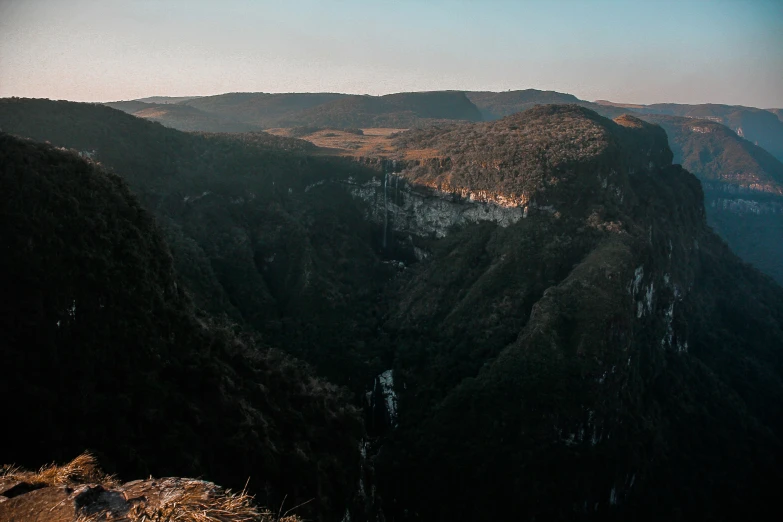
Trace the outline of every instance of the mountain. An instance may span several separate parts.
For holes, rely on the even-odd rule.
[[[669,116],[643,115],[643,119],[661,125],[667,132],[674,155],[674,161],[681,164],[700,179],[704,190],[707,221],[740,257],[751,263],[783,284],[783,188],[783,164],[765,150],[740,137],[724,125],[712,121]]]
[[[296,504],[311,501],[311,506],[302,512],[332,519],[342,513],[358,478],[360,419],[341,390],[314,377],[310,369],[266,345],[256,334],[235,332],[231,324],[197,312],[176,273],[172,255],[153,216],[144,209],[123,180],[73,152],[0,134],[0,187],[6,196],[0,204],[0,231],[4,240],[0,286],[5,297],[0,321],[3,333],[0,352],[6,374],[0,382],[0,393],[10,399],[3,409],[7,428],[0,461],[35,466],[93,449],[110,471],[126,476],[177,475],[204,476],[240,491],[251,477],[250,488],[264,504],[279,506],[286,496]],[[97,106],[86,106],[92,111],[115,111]]]
[[[429,120],[450,119],[476,121],[481,119],[480,111],[460,92],[452,91],[401,93],[382,96],[371,96],[328,94],[291,94],[237,93],[197,99],[186,103],[212,114],[229,115],[266,128],[273,127],[316,126],[341,128],[370,127],[407,127],[420,124]]]
[[[281,121],[279,126],[286,127],[305,124],[332,127],[379,127],[404,128],[420,125],[432,120],[454,120],[481,121],[481,115],[479,111],[462,92],[451,91],[432,92],[400,93],[377,97],[371,96],[355,96],[347,97],[303,111],[295,119]]]
[[[109,106],[140,117],[160,122],[167,126],[187,131],[224,132],[243,132],[278,127],[327,127],[339,129],[365,127],[401,127],[405,128],[439,120],[460,120],[477,121],[482,119],[480,112],[461,92],[444,91],[440,92],[422,92],[393,94],[384,96],[367,96],[324,93],[293,93],[289,94],[237,93],[195,98],[164,104],[146,103],[141,100],[108,103]]]
[[[0,125],[4,130],[86,152],[124,178],[155,217],[171,253],[173,270],[198,307],[231,319],[237,330],[305,360],[330,381],[347,386],[365,418],[360,460],[334,453],[335,477],[353,478],[353,494],[324,488],[318,511],[328,521],[347,503],[350,520],[661,520],[732,520],[763,517],[777,501],[783,453],[783,288],[737,258],[707,224],[700,180],[673,162],[665,130],[629,115],[612,121],[578,105],[544,105],[492,122],[443,122],[391,136],[389,153],[348,159],[330,157],[327,150],[278,147],[300,141],[246,141],[243,135],[184,134],[103,106],[38,100],[1,100]],[[93,241],[104,240],[86,224],[65,222],[62,228]],[[20,215],[38,216],[47,199],[29,196]],[[24,252],[24,239],[36,235],[17,232],[18,243],[6,243],[11,252]],[[266,450],[245,446],[239,462],[251,461]],[[32,256],[52,270],[63,255]],[[294,466],[287,477],[313,477],[312,469]],[[324,420],[293,416],[320,433]],[[283,415],[300,410],[293,402],[290,409],[270,409]],[[182,393],[204,396],[201,385]],[[179,437],[181,449],[189,448],[189,438]],[[39,287],[60,288],[44,278]],[[5,301],[17,305],[26,294]]]
[[[768,110],[777,116],[779,120],[783,121],[783,109],[768,109]]]
[[[386,280],[397,272],[373,249],[380,235],[373,225],[363,220],[363,205],[337,186],[323,186],[324,180],[370,180],[376,172],[351,161],[319,155],[311,144],[297,139],[258,134],[217,135],[184,133],[99,105],[37,100],[0,100],[0,128],[26,137],[81,151],[123,177],[148,209],[152,209],[173,253],[175,269],[199,308],[264,333],[264,340],[312,363],[321,374],[338,380],[358,394],[386,367],[379,354],[387,347],[375,334],[386,305],[379,297]],[[327,203],[313,188],[317,185],[332,195]]]
[[[153,104],[176,104],[195,99],[200,97],[196,96],[180,96],[176,97],[168,96],[153,96],[151,97],[141,98],[133,101],[136,101]]]
[[[228,93],[223,95],[208,96],[184,102],[188,106],[194,107],[205,112],[235,118],[265,128],[277,127],[280,119],[289,119],[304,110],[342,98],[349,95],[330,93],[283,93],[279,94],[261,93]]]
[[[616,117],[628,111],[613,107],[605,106],[581,100],[572,95],[553,91],[542,91],[534,89],[499,92],[466,92],[467,97],[481,110],[484,120],[490,121],[532,108],[538,105],[561,104],[577,104],[591,109],[607,117]]]
[[[409,188],[381,217],[404,237],[418,224],[439,224],[445,237],[433,244],[427,258],[400,285],[386,325],[397,345],[394,372],[398,424],[382,447],[376,466],[380,490],[396,516],[427,520],[521,519],[578,520],[734,519],[773,500],[769,485],[780,481],[783,338],[783,289],[740,261],[706,225],[700,185],[695,177],[674,164],[662,129],[627,116],[614,123],[580,107],[545,106],[492,123],[407,133],[399,138],[405,149],[436,151],[433,158],[402,169],[398,176]],[[424,204],[414,195],[423,183],[443,200]]]
[[[192,107],[172,102],[161,104],[136,101],[129,101],[125,102],[110,102],[105,105],[118,109],[138,117],[158,122],[168,127],[184,131],[223,132],[229,132],[233,133],[259,131],[260,127],[225,117],[204,112]]]
[[[683,104],[653,104],[651,105],[627,106],[631,111],[646,114],[677,116],[698,119],[705,119],[724,124],[740,136],[761,147],[776,157],[779,161],[783,161],[783,122],[773,112],[751,107],[710,104],[689,105]],[[612,102],[603,102],[609,104]]]

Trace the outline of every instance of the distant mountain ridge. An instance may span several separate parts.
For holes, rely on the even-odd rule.
[[[225,116],[207,113],[196,108],[175,102],[163,103],[149,103],[136,100],[131,101],[111,102],[104,104],[111,107],[144,119],[159,122],[166,126],[184,131],[223,132],[235,133],[261,131],[260,127]]]
[[[217,114],[244,120],[263,127],[275,127],[280,119],[289,119],[299,112],[340,99],[349,95],[334,93],[283,93],[279,94],[263,93],[228,93],[224,94],[204,97],[184,102],[183,103],[208,113]]]
[[[669,135],[676,162],[682,163],[704,183],[707,194],[708,220],[741,256],[783,283],[783,258],[780,254],[783,220],[775,194],[779,194],[781,162],[765,149],[740,136],[728,126],[714,120],[743,112],[783,126],[773,111],[716,105],[692,106],[665,104],[646,106],[635,104],[615,104],[605,101],[593,103],[580,100],[569,94],[528,89],[519,91],[491,92],[406,93],[377,97],[322,93],[285,94],[237,93],[191,99],[178,104],[156,105],[138,101],[116,102],[109,105],[134,115],[147,118],[181,130],[220,132],[240,132],[259,129],[261,125],[240,122],[241,118],[269,126],[295,127],[300,124],[313,124],[325,128],[399,126],[465,121],[478,118],[493,119],[529,109],[541,104],[576,103],[611,118],[630,112],[663,126]],[[689,116],[670,116],[664,112],[684,112]],[[700,119],[699,114],[707,115],[711,120]],[[463,120],[437,119],[446,116]],[[656,114],[646,114],[644,110],[655,110]]]
[[[427,120],[449,119],[456,120],[479,121],[481,117],[480,111],[459,91],[443,91],[439,92],[417,92],[393,94],[382,96],[330,94],[292,94],[236,93],[192,100],[184,103],[206,112],[229,115],[265,128],[276,127],[290,127],[308,125],[341,127],[405,127],[419,124]]]
[[[481,121],[482,114],[461,91],[442,91],[437,92],[413,92],[377,96],[328,93],[301,93],[279,94],[257,93],[230,93],[213,96],[165,100],[160,104],[161,97],[106,103],[112,107],[184,131],[239,132],[279,127],[315,126],[341,128],[374,127],[409,127],[442,120]]]
[[[162,104],[172,104],[179,103],[194,99],[200,96],[153,96],[149,97],[136,99],[133,101],[139,101],[147,103]]]
[[[714,121],[673,116],[638,114],[640,118],[658,124],[666,130],[676,163],[680,163],[700,179],[704,190],[708,223],[723,237],[737,254],[783,284],[783,164],[765,150],[744,139],[727,127]]]
[[[783,161],[783,123],[779,113],[774,113],[775,109],[768,110],[751,107],[716,104],[684,104],[662,103],[661,104],[639,105],[617,104],[616,106],[626,108],[630,111],[637,113],[676,116],[699,119],[705,119],[721,123],[734,131],[740,136],[758,145],[766,150],[781,161]],[[605,107],[615,106],[613,102],[602,101]]]
[[[111,106],[138,116],[153,119],[171,127],[186,131],[239,132],[280,127],[313,126],[344,128],[389,127],[406,128],[441,120],[490,121],[540,105],[576,103],[607,117],[614,118],[626,112],[668,115],[711,120],[721,123],[783,160],[783,123],[779,109],[760,109],[749,107],[712,104],[691,105],[679,104],[656,104],[648,105],[619,103],[603,100],[592,102],[581,100],[570,94],[532,89],[499,92],[479,91],[441,91],[400,93],[378,96],[331,93],[231,93],[199,97],[151,97],[122,102],[110,102]],[[190,110],[180,109],[186,105]]]
[[[608,117],[616,117],[627,111],[611,107],[606,107],[579,99],[574,95],[550,91],[542,91],[534,89],[499,92],[465,92],[468,97],[481,111],[485,121],[490,121],[532,108],[537,105],[560,104],[577,104],[591,109],[598,113]]]

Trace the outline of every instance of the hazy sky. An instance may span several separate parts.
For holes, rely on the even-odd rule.
[[[237,91],[289,92],[324,91],[378,94],[403,91],[454,89],[467,90],[547,89],[571,93],[588,100],[603,99],[638,103],[671,102],[693,103],[712,102],[783,108],[783,0],[512,1],[422,0],[418,1],[326,0],[319,1],[183,0],[0,0],[0,96],[43,97],[84,101],[105,101],[157,95],[203,95]]]

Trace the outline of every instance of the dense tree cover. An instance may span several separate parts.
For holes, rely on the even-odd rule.
[[[383,368],[386,342],[375,334],[385,306],[379,294],[394,271],[374,249],[380,231],[363,220],[363,207],[341,189],[329,184],[310,189],[323,180],[369,179],[378,173],[348,160],[303,155],[314,148],[309,142],[260,133],[230,134],[185,134],[99,105],[13,99],[0,101],[0,127],[22,135],[79,150],[96,150],[96,159],[122,176],[159,219],[173,254],[175,267],[198,307],[261,332],[269,343],[303,357],[328,376],[358,392],[364,389]]]
[[[740,137],[724,125],[708,120],[656,115],[640,115],[642,119],[662,126],[667,133],[676,162],[681,164],[703,181],[715,181],[751,191],[783,196],[783,164],[764,149]]]
[[[63,461],[86,449],[94,451],[109,470],[125,476],[168,475],[200,476],[240,490],[250,477],[250,488],[262,502],[278,506],[287,494],[291,506],[314,499],[302,512],[332,518],[343,511],[357,480],[358,441],[362,431],[360,419],[341,390],[314,377],[308,367],[268,347],[257,335],[235,332],[233,326],[197,314],[176,275],[172,257],[153,216],[143,209],[124,181],[71,153],[0,134],[0,189],[5,196],[0,204],[0,235],[3,239],[0,273],[3,377],[0,381],[0,392],[6,398],[4,439],[0,461],[32,466],[54,460]]]
[[[628,109],[628,111],[646,114],[677,116],[695,119],[706,119],[723,124],[739,134],[746,139],[765,149],[779,160],[783,162],[783,122],[771,111],[752,107],[736,106],[716,104],[702,104],[694,105],[666,103],[636,106]]]
[[[560,103],[575,103],[606,116],[614,117],[631,111],[643,119],[661,125],[667,132],[676,163],[680,163],[704,182],[711,182],[705,185],[708,222],[740,256],[783,283],[783,244],[780,240],[783,223],[782,202],[775,197],[783,192],[783,166],[778,159],[761,147],[737,135],[736,128],[757,128],[738,123],[750,114],[764,121],[764,130],[759,127],[756,132],[767,132],[764,143],[772,150],[777,149],[768,143],[775,140],[774,125],[758,109],[716,105],[693,106],[670,104],[643,106],[614,106],[608,102],[601,105],[579,100],[571,95],[530,89],[525,91],[491,92],[467,92],[467,96],[481,109],[485,119],[491,120],[542,105]],[[462,144],[481,143],[476,149],[486,146],[487,136],[470,136],[471,129],[465,129]],[[397,143],[404,147],[410,146],[405,142],[426,136],[426,132],[409,133]],[[429,131],[432,136],[443,136],[443,127]],[[740,213],[725,211],[727,206],[742,209]],[[681,114],[688,117],[669,116],[665,114]],[[494,150],[484,155],[488,157],[498,152]]]
[[[464,189],[531,198],[537,192],[543,202],[545,185],[550,185],[552,192],[565,179],[577,179],[590,173],[610,178],[619,160],[625,168],[648,169],[651,164],[659,165],[671,163],[671,156],[665,134],[660,128],[635,120],[634,126],[645,128],[638,134],[634,128],[620,126],[580,106],[542,105],[499,121],[472,125],[456,125],[428,128],[404,133],[395,138],[395,144],[404,150],[436,150],[437,157],[407,171],[405,175],[411,182],[432,185],[451,192]]]
[[[681,164],[700,179],[704,188],[708,222],[740,257],[776,279],[779,283],[783,283],[783,185],[783,164],[765,150],[740,137],[724,125],[708,120],[655,115],[640,115],[646,120],[659,124],[666,130],[674,155],[674,161]]]
[[[184,134],[104,108],[81,104],[14,100],[0,102],[0,127],[59,145],[97,151],[95,158],[124,177],[161,224],[173,256],[173,268],[200,307],[229,317],[270,344],[302,357],[335,382],[347,384],[359,403],[379,372],[393,367],[399,410],[398,428],[372,426],[365,489],[390,520],[578,519],[673,520],[753,518],[773,505],[780,476],[783,405],[783,289],[738,260],[706,225],[702,188],[695,177],[675,165],[662,128],[628,117],[613,122],[581,107],[542,107],[492,123],[450,125],[396,136],[400,156],[426,149],[435,160],[409,161],[401,175],[408,183],[490,192],[507,198],[525,191],[532,203],[528,217],[504,228],[489,222],[454,228],[444,239],[415,238],[429,257],[400,270],[383,257],[402,259],[414,238],[396,237],[388,249],[379,248],[379,228],[366,220],[366,204],[351,197],[342,187],[367,181],[378,174],[365,166],[242,141],[241,137]],[[201,397],[206,389],[192,386],[182,392]],[[300,476],[313,478],[309,468],[295,467]],[[337,505],[341,492],[323,491]],[[426,212],[432,194],[418,202]],[[238,460],[257,458],[252,448]],[[155,381],[159,387],[170,380],[168,374]]]
[[[457,231],[434,246],[430,260],[418,266],[400,286],[386,326],[393,333],[401,423],[379,455],[376,470],[385,506],[399,518],[415,506],[417,520],[472,520],[481,519],[592,520],[731,520],[762,515],[775,502],[783,445],[783,289],[739,261],[706,225],[700,185],[692,175],[670,164],[671,152],[643,154],[648,144],[660,145],[662,130],[625,117],[617,125],[580,109],[551,107],[482,128],[480,146],[471,147],[464,130],[409,134],[401,143],[437,147],[443,177],[452,179],[473,160],[472,176],[460,178],[472,187],[491,179],[504,186],[503,173],[552,181],[537,188],[560,213],[538,212],[507,228],[479,224]],[[550,145],[539,157],[540,177],[525,158],[498,169],[477,159],[481,149],[508,150],[533,150],[541,134]],[[586,168],[560,169],[572,153],[568,145],[583,139]],[[624,151],[645,162],[655,157],[670,160],[641,170],[624,158]],[[519,133],[500,133],[514,123]]]

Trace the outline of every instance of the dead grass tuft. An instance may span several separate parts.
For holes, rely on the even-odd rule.
[[[86,451],[67,464],[60,466],[53,464],[43,467],[37,472],[24,471],[14,466],[5,466],[0,472],[0,476],[38,486],[57,486],[87,483],[99,484],[105,487],[112,487],[117,485],[116,479],[112,476],[104,473],[100,468],[94,456]]]
[[[128,483],[129,489],[120,485],[113,476],[105,474],[100,468],[95,457],[88,453],[84,453],[65,465],[59,466],[52,464],[35,472],[25,471],[16,466],[8,465],[0,467],[0,479],[23,482],[38,487],[77,486],[83,484],[97,484],[107,490],[112,489],[121,492],[127,501],[129,493],[140,494],[144,501],[133,502],[129,510],[121,509],[122,513],[111,512],[104,509],[90,514],[80,514],[75,522],[104,522],[108,521],[137,522],[302,522],[298,517],[277,514],[255,506],[253,497],[244,490],[237,494],[208,482],[190,479],[151,479],[142,483]]]
[[[270,511],[259,509],[253,505],[253,498],[244,491],[235,494],[228,490],[224,492],[218,488],[211,490],[205,489],[202,482],[195,481],[189,486],[168,491],[154,507],[144,503],[137,504],[122,518],[122,522],[301,522],[300,518],[293,516],[278,517]],[[81,515],[76,522],[96,522],[108,520],[105,512],[88,515]]]

